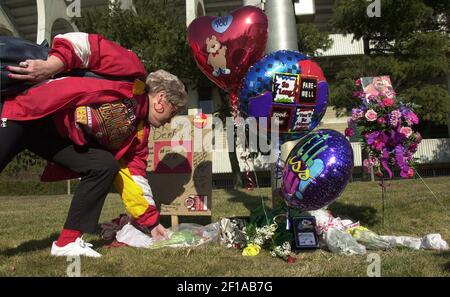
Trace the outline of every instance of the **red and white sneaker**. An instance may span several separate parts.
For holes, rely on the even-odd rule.
[[[53,256],[81,256],[94,257],[96,258],[101,257],[101,254],[95,251],[91,248],[93,245],[89,243],[84,242],[82,238],[78,237],[75,241],[64,246],[60,247],[56,245],[56,241],[52,243],[51,254]]]

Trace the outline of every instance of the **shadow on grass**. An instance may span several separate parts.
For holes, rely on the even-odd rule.
[[[448,261],[445,263],[441,264],[442,269],[446,272],[450,272],[450,251],[444,251],[442,252],[436,254],[436,255],[443,258]]]
[[[450,262],[448,262],[446,263],[441,265],[443,270],[447,272],[450,272]]]
[[[6,256],[13,256],[24,253],[38,251],[38,250],[49,249],[51,248],[53,241],[57,240],[59,234],[55,232],[50,235],[46,238],[41,239],[37,240],[32,240],[25,242],[21,243],[18,247],[6,249],[0,252],[1,255]]]
[[[0,255],[6,256],[8,257],[30,252],[33,252],[46,249],[50,250],[53,242],[57,240],[60,234],[55,232],[45,238],[37,240],[32,240],[22,243],[18,246],[14,248],[10,248],[0,251]],[[102,247],[111,243],[111,241],[106,240],[100,238],[94,239],[89,241],[89,243],[93,244],[94,248],[98,247]]]
[[[354,221],[360,221],[362,225],[368,226],[372,226],[380,222],[381,218],[378,216],[377,211],[374,207],[370,206],[364,205],[359,206],[351,204],[344,204],[339,202],[335,202],[328,207],[332,211],[333,215],[341,217],[342,219],[346,218],[350,219]],[[226,189],[226,193],[230,195],[229,202],[233,202],[240,203],[250,212],[257,207],[261,205],[261,200],[258,196],[254,196],[247,194],[242,190]],[[268,202],[270,197],[264,196],[263,197],[264,202]]]
[[[368,226],[372,226],[380,222],[380,218],[377,215],[377,210],[373,207],[365,205],[359,206],[351,204],[344,204],[339,202],[335,202],[329,206],[329,208],[335,217],[339,217],[343,219],[346,218],[350,219],[353,221],[360,221],[361,225]]]
[[[225,192],[231,196],[231,197],[227,199],[230,202],[241,203],[249,212],[249,213],[254,209],[261,205],[261,197],[259,196],[253,196],[246,193],[245,194],[245,190],[226,189]],[[268,196],[262,196],[264,202],[270,201]]]
[[[89,243],[93,245],[93,249],[99,248],[107,246],[113,242],[113,240],[107,240],[101,238],[97,239],[89,240]]]

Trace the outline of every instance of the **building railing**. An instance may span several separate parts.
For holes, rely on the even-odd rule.
[[[443,164],[450,164],[450,138],[444,138],[442,139],[424,139],[419,145],[414,157],[419,165],[423,168],[425,167],[430,168],[434,166],[439,167]],[[213,174],[224,174],[233,172],[232,171],[229,157],[227,149],[222,151],[213,151]],[[357,142],[352,142],[351,144],[354,155],[354,164],[355,168],[361,167],[363,159],[361,143]],[[254,165],[256,171],[268,171],[271,165],[269,165],[257,160]],[[245,172],[245,165],[243,161],[239,159],[239,152],[238,155],[238,160],[240,164],[241,171]],[[225,140],[219,140],[220,142]]]

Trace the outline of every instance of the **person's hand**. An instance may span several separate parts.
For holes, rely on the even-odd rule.
[[[160,224],[154,228],[150,231],[152,238],[154,238],[156,240],[169,239],[169,236],[166,229]]]
[[[50,78],[57,73],[64,69],[64,65],[62,61],[56,57],[52,56],[47,60],[27,60],[19,63],[19,67],[11,66],[6,67],[12,73],[8,74],[8,78],[19,80],[32,82],[37,83],[45,80]]]

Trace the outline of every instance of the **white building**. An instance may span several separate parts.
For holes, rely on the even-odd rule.
[[[79,30],[71,19],[74,17],[79,17],[84,9],[95,7],[103,7],[107,9],[109,3],[115,0],[0,0],[0,35],[12,35],[40,43],[45,40],[49,41],[57,34]],[[186,9],[186,26],[198,16],[207,15],[224,15],[233,10],[244,5],[254,5],[264,9],[265,0],[176,0],[181,9]],[[320,29],[326,29],[328,21],[332,18],[335,0],[293,0],[297,22],[305,22],[314,23]],[[332,47],[328,50],[321,53],[322,57],[330,57],[337,59],[347,58],[356,55],[364,55],[364,44],[362,40],[353,41],[353,35],[331,34],[330,38],[334,41]],[[191,112],[195,112],[196,108],[203,108],[205,112],[210,112],[216,108],[219,96],[217,92],[213,91],[211,98],[199,98],[208,100],[199,100],[198,94],[192,89],[189,93]],[[318,128],[329,128],[343,132],[346,127],[346,118],[337,117],[334,109],[330,106]],[[213,173],[226,173],[231,172],[231,168],[227,153],[214,153],[213,168]],[[133,0],[118,0],[123,9],[134,9]],[[354,144],[355,164],[360,165],[360,148]],[[419,158],[425,160],[424,154],[428,154],[435,149],[431,147],[421,151]],[[445,162],[450,162],[450,156],[445,155]],[[449,141],[445,140],[445,146],[450,147]],[[449,93],[450,91],[450,75],[449,77]],[[218,141],[225,141],[225,134],[223,139]]]
[[[47,39],[48,43],[57,34],[79,30],[73,22],[72,18],[79,17],[84,9],[94,7],[106,7],[115,0],[1,0],[0,5],[0,34],[17,36],[40,43]],[[264,0],[189,0],[183,1],[179,0],[180,9],[184,4],[186,11],[186,19],[187,25],[195,18],[204,14],[213,15],[225,14],[244,5],[254,5],[264,9]],[[320,28],[324,28],[331,17],[334,0],[294,0],[297,15],[299,19],[315,23]],[[326,56],[359,55],[364,53],[362,41],[352,42],[352,36],[345,37],[338,34],[330,35],[334,42],[332,48],[322,54]],[[210,112],[216,108],[219,100],[217,92],[213,92],[211,100],[199,101],[198,94],[194,91],[190,91],[190,108],[202,107],[205,111]],[[333,128],[342,132],[345,128],[345,119],[336,118],[333,110],[330,107],[324,119],[324,124],[329,123]],[[133,8],[133,0],[120,0],[123,9]]]
[[[0,5],[0,33],[24,38],[39,43],[45,40],[49,41],[57,34],[79,30],[72,21],[72,17],[79,17],[84,9],[92,7],[106,7],[115,0],[1,0]],[[187,26],[194,18],[203,15],[223,15],[243,5],[254,5],[264,9],[264,0],[188,0],[184,1],[178,0],[180,7],[185,6]],[[303,22],[311,22],[324,30],[333,13],[334,0],[296,0],[294,2],[297,19]],[[362,41],[352,41],[352,35],[331,34],[330,37],[333,41],[332,48],[320,54],[325,57],[360,55],[364,54],[364,46]],[[190,90],[190,108],[203,108],[207,113],[216,109],[219,101],[218,91],[213,91],[211,98],[200,98],[197,92]],[[346,119],[336,118],[334,110],[329,107],[323,124],[341,132],[345,129]],[[124,9],[133,8],[133,0],[120,0],[121,5]]]

